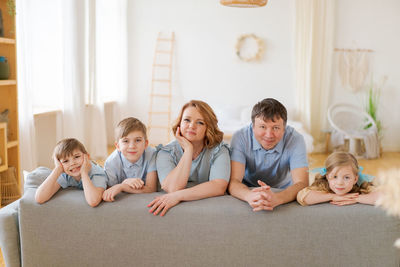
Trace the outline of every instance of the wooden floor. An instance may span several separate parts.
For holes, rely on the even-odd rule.
[[[1,248],[0,250],[0,267],[5,267],[5,265],[1,251]]]
[[[371,160],[359,159],[359,165],[364,168],[364,173],[369,174],[374,176],[378,176],[380,171],[382,171],[393,168],[400,168],[400,152],[384,152],[381,158]],[[309,161],[310,169],[318,167],[323,167],[325,160],[329,154],[319,153],[314,153],[309,155]],[[5,266],[0,249],[0,267]],[[98,161],[98,163],[102,165],[104,164],[104,160]],[[110,148],[109,150],[110,154],[114,148]]]
[[[363,173],[369,174],[374,176],[378,175],[380,171],[382,171],[393,168],[400,168],[400,152],[384,152],[380,158],[367,160],[365,159],[358,159],[359,165],[363,167],[364,169]],[[309,161],[310,169],[317,167],[323,167],[325,160],[329,154],[316,154],[309,154]]]

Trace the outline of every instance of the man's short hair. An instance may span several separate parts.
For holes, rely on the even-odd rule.
[[[146,127],[139,119],[131,117],[128,117],[119,122],[116,128],[115,133],[116,140],[118,143],[118,140],[122,138],[127,136],[129,134],[134,131],[139,131],[143,133],[145,140],[147,140],[147,131]]]
[[[255,121],[255,118],[259,117],[263,119],[264,121],[269,120],[273,121],[277,120],[282,119],[284,123],[285,126],[287,122],[287,111],[284,105],[282,104],[278,101],[272,98],[266,98],[259,102],[253,107],[251,117],[253,125]]]
[[[69,156],[71,156],[76,149],[80,151],[85,154],[87,154],[87,152],[84,146],[81,142],[74,138],[67,138],[62,140],[57,143],[54,149],[54,154],[55,156],[58,160],[63,159]]]

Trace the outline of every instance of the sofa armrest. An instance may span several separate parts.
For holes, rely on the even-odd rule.
[[[4,261],[7,267],[17,267],[21,266],[20,259],[20,248],[19,231],[19,227],[18,210],[19,200],[17,200],[5,207],[0,210],[0,248],[1,246]]]

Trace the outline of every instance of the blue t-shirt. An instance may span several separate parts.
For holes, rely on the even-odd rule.
[[[228,146],[222,142],[211,149],[207,148],[204,148],[197,158],[193,160],[188,181],[190,182],[201,183],[217,179],[223,179],[229,182],[230,176],[230,159]],[[175,140],[165,146],[158,147],[159,151],[157,155],[156,163],[159,181],[162,182],[167,176],[178,164],[184,153],[178,141]]]
[[[106,175],[103,169],[98,165],[92,162],[91,163],[91,169],[88,174],[89,177],[91,181],[95,187],[101,187],[105,189],[106,189]],[[76,181],[73,177],[66,174],[67,173],[63,173],[58,177],[57,182],[62,188],[72,187],[76,187],[79,189],[83,190],[82,180]]]
[[[105,171],[107,175],[107,183],[110,187],[116,184],[120,184],[127,178],[141,178],[145,183],[147,174],[153,171],[156,171],[156,164],[155,162],[156,152],[155,148],[147,147],[144,152],[141,156],[139,160],[133,163],[128,160],[123,156],[121,152],[116,149],[106,160],[105,165]]]
[[[303,136],[290,126],[286,126],[284,136],[274,148],[266,151],[256,139],[253,132],[253,126],[251,124],[234,133],[231,143],[231,160],[245,164],[245,174],[242,182],[248,186],[257,187],[258,185],[257,180],[261,180],[272,187],[277,188],[286,188],[293,183],[290,171],[297,168],[308,167],[307,155],[305,143]]]

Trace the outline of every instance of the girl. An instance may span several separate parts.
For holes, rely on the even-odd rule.
[[[373,191],[373,187],[371,181],[373,177],[361,173],[362,167],[358,165],[356,158],[352,154],[345,152],[333,152],[325,161],[325,168],[318,168],[313,170],[319,171],[314,182],[311,186],[305,188],[297,194],[297,201],[303,206],[326,202],[340,206],[358,203],[374,205],[378,197],[378,191]]]
[[[227,188],[230,177],[230,157],[227,145],[222,142],[223,134],[218,128],[216,115],[208,104],[202,101],[192,100],[184,105],[181,110],[180,115],[173,126],[173,130],[176,140],[161,148],[157,154],[156,165],[159,179],[162,189],[168,193],[155,198],[148,206],[152,214],[163,216],[168,210],[182,201],[189,201],[224,195]],[[195,186],[187,188],[189,182],[193,182]]]

